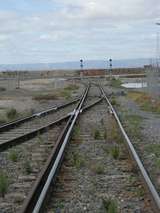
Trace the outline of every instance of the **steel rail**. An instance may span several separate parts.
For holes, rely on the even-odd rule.
[[[20,119],[7,123],[1,126],[0,127],[0,133],[7,131],[21,125],[22,124],[35,118],[44,116],[59,110],[66,107],[67,106],[71,105],[79,101],[80,99],[81,98],[76,98],[78,99],[72,100],[72,101],[61,105],[55,106],[47,110],[41,111],[30,116]]]
[[[85,97],[86,99],[88,93],[89,87],[86,90],[86,91],[79,104],[78,108],[76,109],[74,114],[73,117],[71,117],[70,125],[67,127],[69,127],[63,139],[63,142],[59,150],[58,154],[54,163],[52,167],[48,177],[37,201],[35,207],[34,205],[33,213],[39,213],[43,206],[44,201],[46,197],[48,191],[52,182],[53,178],[55,178],[56,174],[57,174],[57,170],[60,166],[59,162],[60,163],[61,163],[64,156],[64,152],[67,145],[71,136],[72,131],[75,124],[80,113],[80,111],[85,100]]]
[[[100,103],[100,101],[101,103],[104,98],[103,97],[94,102],[88,105],[81,109],[83,110],[79,111],[82,113],[88,110],[94,106]]]
[[[68,114],[64,116],[53,122],[49,123],[49,124],[32,131],[28,133],[12,139],[4,142],[0,143],[0,151],[4,151],[5,150],[21,143],[25,143],[24,142],[33,138],[39,134],[39,133],[43,133],[48,131],[48,128],[50,128],[54,126],[55,125],[59,124],[64,121],[70,118],[70,113],[68,113]]]
[[[71,115],[66,125],[58,139],[57,143],[53,149],[51,154],[45,166],[35,184],[28,198],[24,204],[20,213],[29,213],[33,212],[36,213],[40,212],[47,197],[47,193],[49,190],[50,186],[55,180],[58,172],[61,166],[63,160],[64,154],[65,149],[70,139],[73,128],[82,109],[83,104],[87,96],[89,89],[90,86],[88,86],[83,95],[79,103]]]
[[[113,114],[122,133],[124,137],[130,152],[137,165],[143,179],[145,184],[147,187],[150,193],[152,201],[154,202],[155,206],[157,212],[160,212],[160,197],[158,193],[155,188],[155,187],[150,178],[144,166],[133,145],[124,128],[114,108],[107,97],[105,92],[103,88],[101,86],[100,88],[101,90],[104,96],[104,97],[108,104]]]

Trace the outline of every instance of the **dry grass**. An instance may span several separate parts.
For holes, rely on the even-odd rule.
[[[36,95],[36,96],[32,98],[37,101],[46,100],[54,100],[58,99],[58,96],[55,94],[38,94],[40,95]]]
[[[140,106],[142,110],[158,113],[160,113],[160,101],[154,99],[150,96],[147,94],[143,92],[133,91],[129,92],[128,93],[128,98],[132,99],[134,101]]]
[[[75,90],[79,89],[79,86],[73,84],[69,84],[69,85],[62,89],[54,90],[52,93],[51,91],[47,93],[39,94],[35,95],[32,99],[37,100],[35,101],[55,100],[60,99],[58,98],[62,97],[66,99],[70,99],[72,95],[72,92]]]
[[[123,138],[120,131],[114,118],[109,118],[109,130],[107,135],[105,135],[106,137],[105,139],[107,140],[105,141],[112,142],[119,144],[123,143]]]

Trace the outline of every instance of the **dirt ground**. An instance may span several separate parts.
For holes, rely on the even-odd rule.
[[[60,93],[58,98],[57,95],[57,91],[61,90],[65,90],[66,87],[72,84],[79,86],[77,87],[82,87],[76,82],[72,80],[67,80],[63,78],[51,78],[49,79],[36,79],[26,80],[20,81],[20,88],[13,87],[13,84],[15,87],[15,79],[9,81],[3,80],[0,81],[0,87],[6,89],[3,91],[0,90],[0,120],[5,120],[5,115],[6,111],[11,109],[12,108],[16,109],[18,113],[27,115],[34,112],[38,112],[45,109],[50,107],[61,103],[66,102],[66,98],[63,94],[61,97]],[[34,97],[41,96],[49,96],[53,95],[53,97],[55,93],[56,94],[56,98],[52,97],[49,98],[44,100],[41,98],[41,100],[38,100]],[[76,96],[76,91],[69,91],[72,93],[74,92],[74,96]]]

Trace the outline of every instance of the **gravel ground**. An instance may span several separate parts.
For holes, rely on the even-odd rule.
[[[65,124],[65,123],[53,128],[48,132],[38,136],[24,143],[0,153],[0,175],[4,174],[7,181],[7,185],[9,186],[4,198],[0,197],[0,213],[17,213],[20,209],[22,205],[24,200],[27,196],[40,172],[49,156],[50,152],[53,147]],[[14,129],[7,133],[0,134],[0,138],[7,139],[10,137],[14,137],[20,134],[23,134],[32,129],[43,125],[49,123],[49,121],[53,120],[67,114],[68,112],[72,111],[75,105],[66,107],[66,108],[56,112],[51,115],[49,119],[44,117],[33,122],[34,124],[34,128],[31,123],[24,124],[22,128],[17,131]],[[76,90],[77,95],[80,95],[84,89],[82,85],[77,92]],[[48,103],[44,103],[47,105],[48,107]]]
[[[53,212],[70,213],[80,213],[84,212],[95,213],[103,213],[108,212],[107,207],[105,209],[105,203],[110,198],[116,207],[118,208],[116,212],[121,212],[125,213],[129,212],[142,213],[149,213],[153,212],[149,199],[146,192],[143,187],[140,179],[137,175],[137,171],[132,165],[125,148],[124,144],[115,138],[113,139],[112,131],[116,129],[112,116],[108,114],[106,103],[102,101],[102,103],[94,107],[85,113],[81,115],[75,131],[76,135],[74,134],[71,142],[68,148],[64,162],[59,177],[58,177],[56,186],[53,190],[48,207],[45,211],[49,213]],[[116,146],[118,146],[120,153],[118,158],[116,160],[111,154],[111,150]],[[95,136],[97,129],[99,132],[100,136]],[[107,134],[106,138],[103,136]]]
[[[140,122],[135,130],[138,131],[138,135],[130,134],[129,130],[128,133],[140,157],[144,163],[144,165],[150,176],[156,188],[160,195],[160,130],[160,115],[155,113],[145,111],[141,110],[139,106],[133,101],[129,99],[125,96],[117,96],[116,99],[119,102],[117,103],[121,106],[116,107],[118,113],[121,117],[122,121],[124,124],[127,130],[129,129],[130,125],[133,121],[131,119],[127,120],[129,117],[127,116],[137,116],[140,118]],[[106,90],[107,92],[107,87]]]
[[[0,118],[5,113],[7,109],[14,108],[20,113],[23,113],[38,112],[43,110],[54,106],[58,104],[66,103],[68,100],[67,101],[65,97],[59,97],[58,99],[48,100],[44,100],[38,101],[33,98],[34,96],[48,93],[53,95],[55,91],[59,89],[59,88],[56,88],[51,84],[50,79],[44,79],[45,81],[44,83],[42,78],[40,82],[37,83],[37,78],[34,83],[34,80],[27,81],[28,85],[24,83],[25,87],[23,88],[3,91],[2,93],[0,90]],[[84,85],[81,84],[77,82],[75,84],[79,86],[78,90],[73,91],[72,95],[72,99],[76,98],[75,97],[80,95],[84,89]],[[70,84],[75,83],[71,81],[65,81],[61,87],[60,88],[63,88]],[[36,90],[30,86],[36,87]]]
[[[64,107],[66,108],[59,109],[59,110],[49,114],[45,116],[39,117],[37,117],[20,125],[19,127],[11,129],[8,131],[2,132],[0,135],[0,144],[7,141],[23,135],[37,129],[49,124],[59,119],[64,116],[73,111],[76,106],[78,102],[71,105]]]
[[[0,153],[0,171],[7,175],[9,182],[9,187],[6,194],[4,198],[0,197],[0,213],[17,213],[20,209],[22,205],[24,200],[33,186],[35,181],[49,156],[50,153],[57,139],[65,124],[65,122],[59,126],[52,129],[48,132],[38,136],[22,144],[8,150]],[[17,156],[15,160],[15,155]]]

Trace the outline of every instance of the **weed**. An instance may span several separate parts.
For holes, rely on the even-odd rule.
[[[73,153],[72,155],[72,159],[74,166],[78,169],[79,169],[85,166],[85,161],[84,157],[80,154],[76,152],[77,153]]]
[[[102,200],[104,208],[105,208],[106,213],[118,213],[118,209],[117,202],[111,198],[106,198],[108,199],[104,199]]]
[[[111,152],[111,156],[115,159],[118,159],[120,155],[120,151],[119,146],[113,146],[111,149],[110,154]]]
[[[126,127],[127,125],[127,131],[132,137],[137,138],[139,138],[137,139],[141,138],[141,124],[143,120],[144,119],[140,116],[135,114],[127,114],[123,113],[122,118],[123,119],[127,120],[125,122]]]
[[[109,147],[107,146],[103,146],[103,148],[104,152],[108,155],[110,152]]]
[[[1,112],[0,117],[0,124],[3,124],[7,122],[7,118],[6,118],[5,114],[2,114]]]
[[[103,136],[106,141],[107,139],[107,130],[105,129]]]
[[[31,164],[29,160],[26,160],[24,163],[24,171],[28,176],[31,172],[32,174],[32,169]]]
[[[16,162],[18,161],[19,155],[18,151],[14,149],[11,149],[9,153],[9,156],[8,156],[11,161]]]
[[[119,104],[118,104],[116,99],[113,95],[111,98],[111,104],[114,106],[119,106]]]
[[[71,97],[71,91],[69,90],[61,90],[60,92],[60,96],[64,97],[66,100],[70,99]]]
[[[80,127],[76,126],[78,127],[75,127],[72,135],[72,139],[77,140],[75,139],[79,138],[80,134]]]
[[[103,117],[100,121],[101,125],[104,126],[104,120]]]
[[[94,132],[94,139],[96,140],[100,140],[101,139],[101,135],[99,130],[97,129],[95,129]]]
[[[63,202],[58,202],[57,205],[56,209],[57,208],[56,212],[61,212],[61,211],[64,207],[64,203]],[[54,212],[53,211],[53,213],[54,213]]]
[[[140,185],[137,189],[136,193],[139,198],[144,197],[145,192],[143,187],[141,186]]]
[[[16,109],[14,108],[10,108],[12,109],[9,109],[6,113],[7,118],[10,120],[12,120],[18,117],[18,113]]]
[[[56,100],[58,98],[56,94],[40,94],[33,97],[33,99],[37,101],[46,100]]]
[[[99,174],[104,174],[105,169],[104,165],[103,165],[99,163],[92,165],[92,167],[91,168],[94,173]]]
[[[66,88],[65,86],[65,90],[75,90],[79,89],[79,86],[78,86],[74,84],[69,84]]]
[[[160,144],[149,144],[151,145],[147,145],[146,148],[145,148],[148,153],[150,153],[154,154],[156,158],[159,158],[160,154]]]
[[[39,144],[43,144],[44,142],[42,137],[39,132],[37,136],[38,142]]]
[[[134,101],[140,106],[142,110],[149,111],[157,113],[160,113],[160,102],[159,100],[151,99],[153,98],[146,93],[142,92],[131,91],[133,92],[128,92],[128,98],[132,99]]]
[[[117,88],[120,88],[122,83],[120,79],[112,78],[110,82],[110,86]]]
[[[160,158],[156,160],[156,166],[159,170],[160,169]]]
[[[0,172],[0,191],[1,197],[3,197],[4,198],[6,193],[7,193],[8,188],[9,186],[9,182],[8,177],[4,172]]]
[[[115,121],[116,120],[111,119],[113,120],[110,120],[110,129],[107,136],[108,141],[111,142],[120,143],[118,144],[123,143],[123,138],[118,128],[117,129],[117,125]]]

